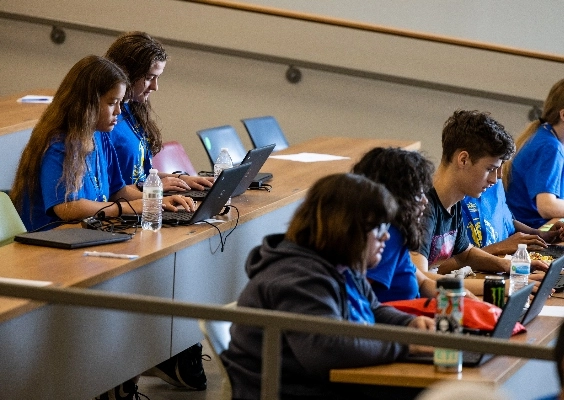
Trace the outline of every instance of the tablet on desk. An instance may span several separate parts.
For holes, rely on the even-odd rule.
[[[15,236],[14,241],[25,244],[58,248],[65,249],[74,249],[126,241],[131,239],[131,236],[127,234],[106,232],[98,230],[78,228],[70,228],[66,229],[55,229],[46,231],[27,233],[23,233]]]

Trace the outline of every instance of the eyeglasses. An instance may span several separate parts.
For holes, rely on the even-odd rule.
[[[374,228],[372,231],[375,237],[379,240],[381,240],[388,232],[390,227],[390,223],[381,223],[379,227]]]

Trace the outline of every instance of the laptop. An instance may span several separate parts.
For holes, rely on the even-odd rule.
[[[162,216],[162,224],[175,226],[180,225],[190,225],[211,218],[216,215],[220,214],[226,203],[251,166],[250,162],[235,167],[223,170],[216,180],[214,184],[202,200],[196,211],[192,212],[184,210],[175,211],[163,211]],[[135,220],[139,223],[140,216],[129,214],[121,217],[127,220]]]
[[[529,296],[533,290],[534,284],[529,284],[508,297],[507,301],[493,331],[486,336],[499,339],[510,339],[515,325],[519,320],[523,309]],[[463,351],[463,365],[469,367],[475,367],[483,364],[494,356],[493,354],[480,353],[467,351]],[[426,354],[424,355],[409,355],[406,359],[407,362],[433,364],[433,354]]]
[[[267,146],[257,148],[249,150],[241,163],[242,164],[250,163],[251,166],[230,197],[235,197],[241,195],[249,188],[259,188],[274,176],[270,173],[260,173],[259,171],[272,152],[276,144],[272,144]],[[203,190],[190,190],[182,192],[171,191],[167,191],[165,195],[177,194],[193,198],[194,199],[201,199],[207,196],[210,191],[211,187]]]
[[[126,241],[131,239],[131,235],[120,233],[115,233],[98,230],[79,228],[69,228],[67,229],[54,229],[46,231],[23,233],[15,236],[14,241],[19,243],[42,246],[66,249],[74,249]]]
[[[564,265],[564,257],[560,257],[552,262],[541,283],[538,288],[532,301],[531,302],[529,307],[523,310],[521,324],[526,325],[534,319],[541,311],[550,295],[553,288],[559,279],[561,270]]]

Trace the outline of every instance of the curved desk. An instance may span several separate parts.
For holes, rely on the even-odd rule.
[[[156,296],[198,303],[224,304],[235,300],[247,280],[243,266],[249,250],[259,244],[265,234],[285,231],[287,223],[309,187],[321,176],[350,170],[352,164],[369,149],[376,146],[400,146],[410,149],[419,149],[419,142],[326,137],[314,139],[291,147],[276,154],[291,154],[303,152],[323,153],[351,157],[345,160],[314,163],[302,163],[269,158],[263,169],[274,174],[271,191],[249,191],[231,201],[240,211],[239,225],[227,239],[224,252],[219,251],[219,236],[215,229],[206,224],[162,229],[158,232],[139,231],[131,241],[99,247],[105,251],[140,255],[136,260],[83,257],[83,250],[66,250],[38,247],[14,243],[0,248],[0,277],[48,281],[64,287],[79,287]],[[4,398],[28,398],[63,399],[90,398],[142,372],[202,339],[196,321],[174,317],[144,315],[108,310],[56,305],[42,305],[29,301],[0,298],[0,387]],[[218,227],[224,234],[235,225],[236,212],[232,210]]]

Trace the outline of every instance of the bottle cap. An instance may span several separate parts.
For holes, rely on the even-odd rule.
[[[220,151],[223,151],[228,152],[228,148],[226,147],[222,147]]]
[[[527,249],[527,244],[518,244],[518,248],[521,249]]]
[[[438,280],[437,281],[437,288],[441,287],[444,289],[462,289],[463,287],[463,280],[459,278],[457,278],[446,277]]]
[[[153,173],[157,174],[158,172],[158,170],[154,168],[151,168],[149,171],[149,173]]]

